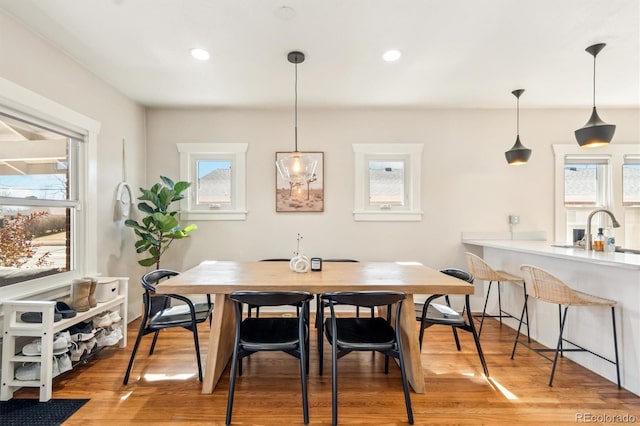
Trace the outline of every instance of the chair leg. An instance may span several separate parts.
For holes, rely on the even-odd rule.
[[[467,313],[469,323],[469,327],[471,330],[479,357],[484,371],[485,377],[489,377],[488,368],[483,353],[480,342],[479,336],[476,330],[473,320],[471,312],[469,299],[469,295],[465,295],[465,305]]]
[[[129,379],[131,370],[134,362],[135,356],[139,347],[141,340],[143,336],[146,322],[146,318],[145,317],[141,323],[137,337],[132,352],[125,375],[123,382],[124,385],[128,384]]]
[[[452,331],[456,345],[458,351],[461,351],[461,347],[458,336],[456,327],[452,327]],[[445,295],[445,300],[448,307],[451,307],[450,299],[448,295]]]
[[[527,312],[527,308],[528,296],[525,292],[523,309],[521,314],[519,323],[511,355],[511,359],[514,359],[514,357],[517,345],[519,338],[520,332],[525,314]],[[527,329],[529,329],[528,322],[528,313],[527,315]]]
[[[498,292],[498,303],[499,307],[498,311],[498,316],[501,327],[503,323],[502,320],[502,315],[501,298],[501,282],[499,281],[497,282]]]
[[[397,335],[398,347],[398,359],[401,372],[401,376],[403,385],[403,389],[408,420],[408,424],[414,424],[414,420],[412,410],[407,377],[405,367],[402,348],[399,334]]]
[[[621,385],[619,365],[619,360],[617,340],[616,324],[615,317],[615,309],[612,305],[611,310],[612,315],[613,337],[614,343],[615,363],[618,389],[621,389]]]
[[[317,343],[319,370],[319,375],[322,376],[323,375],[324,343],[324,326],[323,322],[324,310],[324,306],[321,305],[322,301],[318,298],[318,306],[316,316],[317,339]]]
[[[489,284],[482,313],[480,325],[478,332],[478,336],[480,336],[482,331],[483,323],[485,318],[487,305],[490,295],[492,285],[492,281],[490,281]]]
[[[238,360],[238,349],[237,344],[234,346],[234,350],[232,358],[232,363],[230,373],[230,383],[229,387],[227,407],[226,418],[226,425],[230,425],[231,423],[233,404],[236,381]]]
[[[527,305],[528,296],[526,287],[526,283],[523,281],[524,302],[524,309],[526,318],[527,332],[527,339],[529,344],[531,343],[530,332],[528,309],[528,303]]]
[[[309,422],[308,402],[307,389],[308,357],[308,353],[303,340],[301,340],[300,355],[300,366],[301,384],[302,398],[303,412],[304,424],[308,424]]]
[[[154,351],[155,347],[159,334],[160,330],[156,330],[154,333],[154,335],[152,343],[150,347],[149,354],[150,355],[152,355]]]
[[[557,345],[554,358],[551,374],[549,382],[549,385],[551,388],[553,380],[557,363],[558,355],[560,351],[561,353],[563,331],[566,320],[567,312],[569,307],[565,307],[564,312],[560,321],[560,331]]]
[[[558,315],[559,321],[559,327],[562,331],[563,326],[562,315],[562,306],[560,305],[558,305],[558,311],[559,317]],[[559,342],[560,357],[563,357],[563,343],[562,338]]]
[[[336,342],[333,342],[332,347],[332,426],[337,426],[338,422],[338,386],[337,379],[338,381],[337,360],[337,353]]]
[[[204,381],[203,380],[200,351],[199,344],[198,332],[196,324],[194,323],[192,327],[193,327],[194,344],[195,348],[196,356],[198,371],[198,377],[200,382]]]

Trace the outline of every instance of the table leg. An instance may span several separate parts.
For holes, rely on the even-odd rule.
[[[408,382],[416,393],[425,393],[424,373],[421,361],[421,356],[416,325],[416,320],[414,310],[414,300],[412,294],[406,294],[406,298],[403,303],[400,321],[401,335],[406,373]]]
[[[208,352],[205,364],[204,378],[202,388],[202,393],[207,394],[212,393],[233,353],[233,349],[235,330],[235,319],[234,304],[226,294],[216,294],[212,323],[210,329]]]

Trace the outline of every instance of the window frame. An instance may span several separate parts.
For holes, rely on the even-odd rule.
[[[354,179],[355,183],[353,216],[355,221],[421,221],[423,214],[421,207],[421,171],[423,144],[419,143],[373,143],[371,144],[353,144],[355,164]],[[386,205],[369,202],[370,177],[369,172],[369,160],[382,161],[394,161],[403,160],[405,164],[405,181],[404,188],[406,205],[402,206],[396,205]]]
[[[192,182],[191,186],[186,192],[186,196],[181,202],[180,216],[182,220],[188,220],[192,221],[203,220],[207,221],[226,220],[232,221],[237,220],[246,220],[247,211],[246,206],[246,154],[248,147],[248,143],[176,143],[177,148],[180,155],[180,180]],[[232,165],[231,172],[231,205],[219,205],[213,202],[209,208],[199,207],[196,203],[198,186],[193,184],[197,179],[197,171],[196,162],[201,160],[221,161],[230,161]]]
[[[622,205],[622,167],[624,155],[640,155],[640,144],[634,143],[620,143],[594,148],[583,148],[574,143],[572,144],[551,144],[554,155],[554,242],[568,242],[567,231],[566,208],[564,202],[564,169],[566,157],[602,157],[607,156],[609,160],[609,181],[607,185],[608,193],[605,197],[605,208],[610,209],[624,228],[616,231],[616,244],[624,246],[627,225],[625,221],[625,212],[628,207]],[[584,210],[592,211],[600,206],[586,206]]]
[[[67,130],[83,138],[78,145],[76,161],[77,175],[77,200],[74,211],[75,218],[73,231],[75,236],[71,264],[76,267],[69,271],[12,284],[0,288],[0,299],[21,299],[67,287],[72,279],[97,273],[97,193],[92,189],[97,187],[97,140],[101,125],[98,121],[92,119],[7,80],[0,77],[0,108],[6,113],[54,130]],[[7,204],[15,203],[16,199],[3,197],[2,202]]]
[[[629,201],[625,200],[624,195],[624,186],[625,182],[624,177],[624,169],[625,165],[640,165],[640,155],[627,154],[623,156],[622,167],[622,203],[625,208],[640,208],[640,202],[636,201]]]

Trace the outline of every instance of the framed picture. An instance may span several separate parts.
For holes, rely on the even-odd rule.
[[[301,154],[311,157],[317,161],[315,172],[311,178],[305,183],[297,184],[293,184],[282,178],[276,166],[276,212],[324,212],[324,169],[323,152],[301,152]],[[290,152],[276,152],[276,161],[287,156],[293,154]]]

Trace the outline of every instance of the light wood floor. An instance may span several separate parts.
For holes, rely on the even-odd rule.
[[[469,333],[461,333],[462,352],[457,352],[449,328],[435,326],[426,331],[422,360],[425,370],[426,394],[411,394],[416,424],[580,424],[578,416],[635,416],[636,422],[640,422],[640,398],[566,359],[559,363],[553,388],[547,386],[550,369],[549,362],[520,345],[515,360],[509,358],[515,331],[492,320],[487,320],[483,329],[482,342],[491,378],[485,379]],[[130,325],[129,349],[106,348],[85,365],[64,374],[55,380],[53,398],[92,398],[89,402],[69,419],[64,425],[186,424],[224,424],[229,379],[226,372],[212,395],[202,395],[197,377],[191,335],[185,330],[166,331],[160,338],[154,356],[148,357],[151,336],[145,336],[128,386],[121,383],[138,326],[137,321]],[[245,362],[244,375],[238,380],[232,424],[255,425],[279,425],[302,424],[298,360],[283,353],[257,353]],[[399,369],[393,364],[387,377],[383,373],[384,358],[380,354],[352,353],[339,360],[339,418],[340,424],[407,425]],[[310,424],[331,424],[331,404],[330,349],[325,345],[325,375],[319,377],[314,333],[312,340],[309,384]],[[208,324],[203,324],[200,332],[203,357],[207,352]],[[22,389],[14,396],[20,398],[37,398],[37,389]]]

